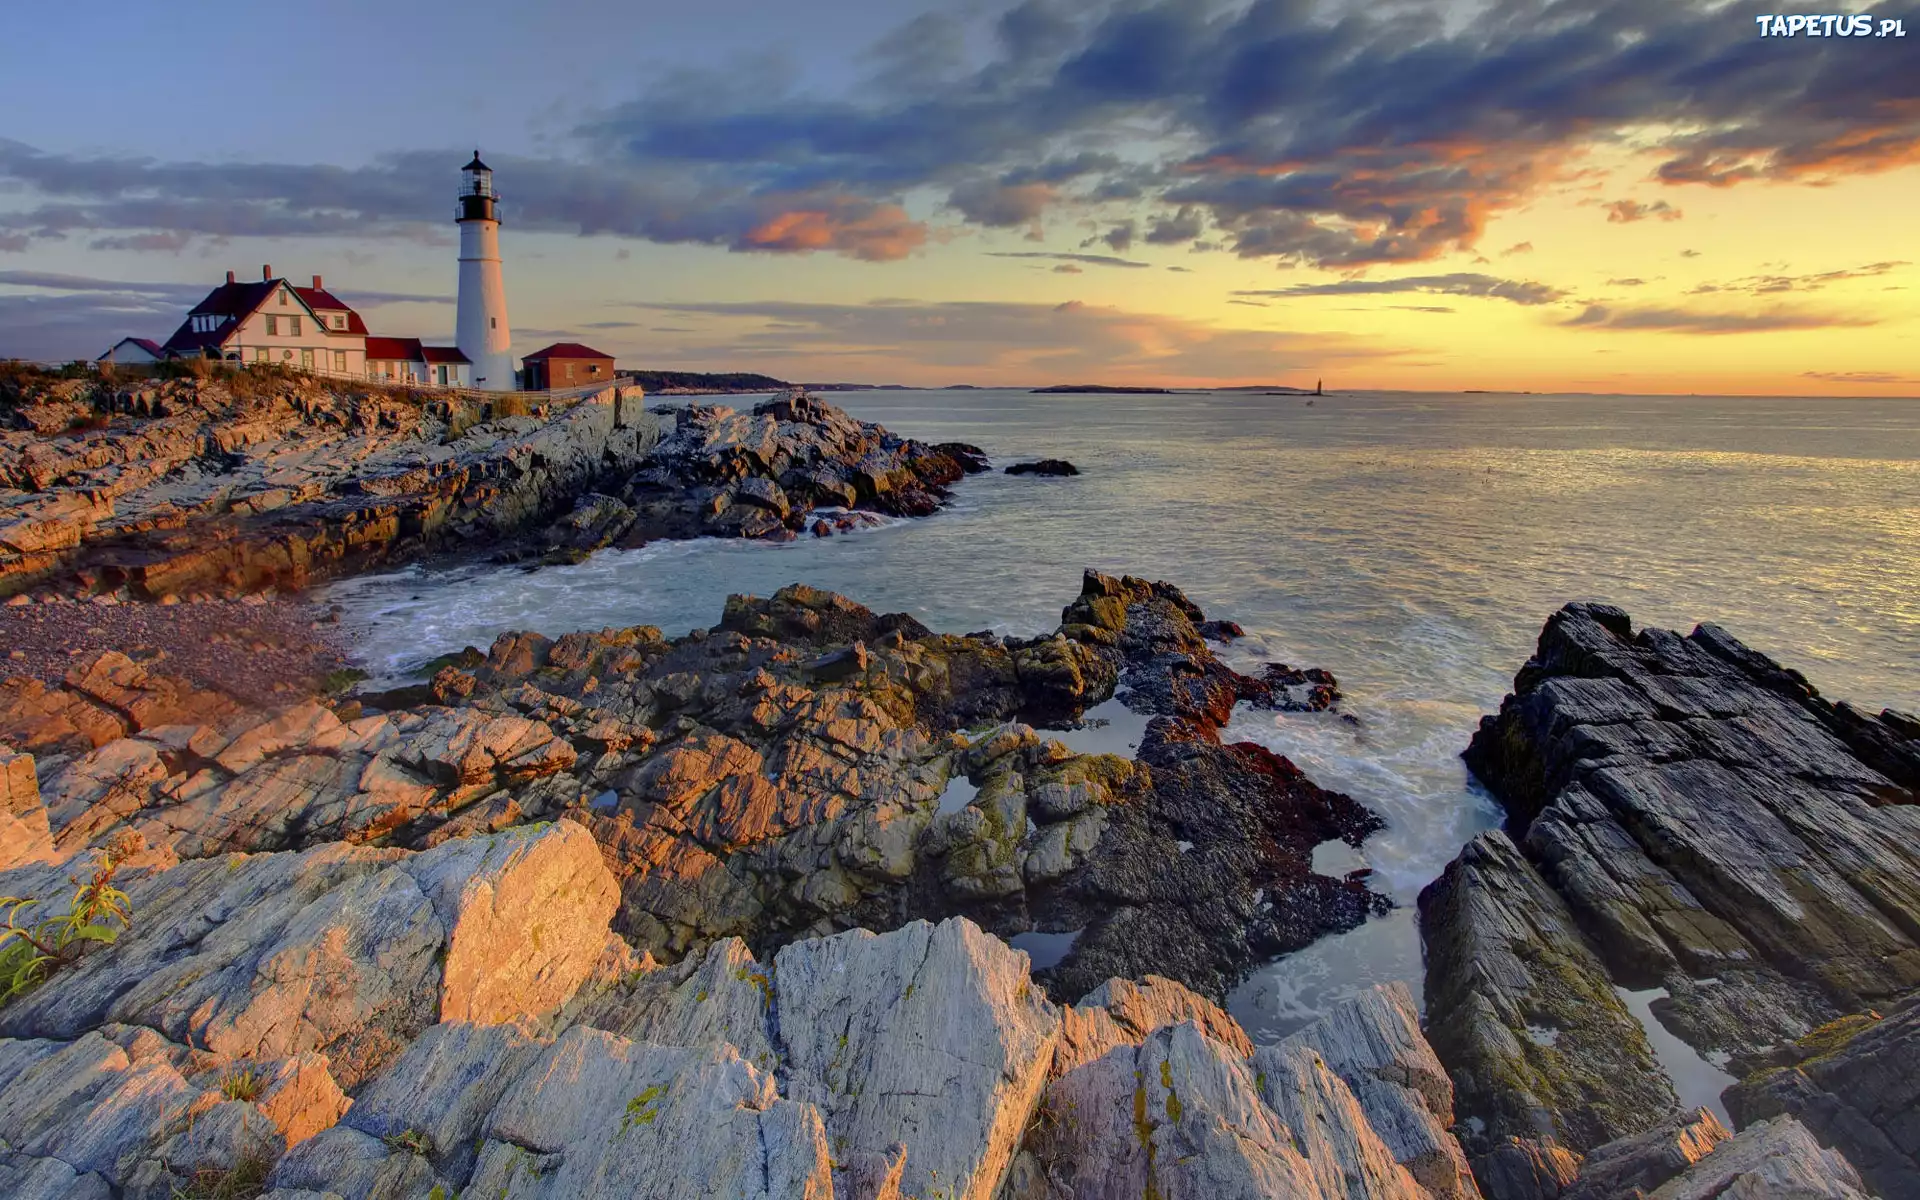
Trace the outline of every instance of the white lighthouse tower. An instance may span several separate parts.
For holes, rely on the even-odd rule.
[[[473,386],[484,390],[511,391],[515,386],[510,333],[498,242],[499,220],[491,170],[481,160],[477,152],[464,168],[457,212],[460,241],[456,344],[471,364]]]

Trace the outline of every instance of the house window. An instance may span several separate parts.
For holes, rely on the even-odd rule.
[[[347,355],[345,351],[341,350],[337,350],[333,352],[333,367],[335,371],[344,372],[347,370]]]
[[[278,336],[278,318],[272,315],[266,315],[265,320],[266,334],[270,336]]]
[[[283,307],[288,306],[289,302],[287,291],[282,290],[278,295],[278,304]]]
[[[269,362],[269,351],[265,348],[257,348],[255,354],[255,362],[263,364]]]
[[[307,370],[311,370],[313,366],[313,351],[309,349],[302,349],[300,352],[301,357],[300,361],[302,369]]]
[[[289,332],[291,336],[299,336],[301,332],[301,325],[299,316],[289,316],[287,319],[289,327]]]
[[[589,368],[589,373],[592,375],[598,375],[600,368],[599,364],[592,364]]]
[[[346,317],[343,315],[335,315],[333,318],[333,327],[336,329],[346,329]]]

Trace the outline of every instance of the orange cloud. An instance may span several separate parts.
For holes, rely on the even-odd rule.
[[[830,250],[864,261],[896,261],[927,243],[926,226],[911,219],[900,205],[848,201],[828,207],[799,208],[780,212],[744,234],[736,248],[781,253],[796,253]]]

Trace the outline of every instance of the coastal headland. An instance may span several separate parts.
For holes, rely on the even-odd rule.
[[[1386,911],[1366,872],[1316,873],[1317,845],[1365,846],[1382,818],[1275,753],[1227,734],[1236,711],[1339,712],[1340,683],[1327,671],[1223,655],[1241,631],[1170,583],[1088,571],[1052,629],[1033,637],[945,633],[805,584],[730,598],[707,629],[521,630],[447,656],[403,687],[356,682],[347,631],[300,597],[311,583],[410,561],[484,559],[535,568],[658,539],[827,537],[867,519],[928,519],[992,463],[973,445],[908,440],[797,391],[751,408],[649,405],[636,388],[541,407],[253,373],[115,385],[16,372],[0,383],[0,631],[0,887],[22,936],[0,944],[0,1193],[24,1197],[757,1196],[1017,1200],[1141,1196],[1538,1200],[1920,1196],[1920,822],[1920,721],[1856,710],[1710,624],[1681,637],[1595,603],[1560,610],[1465,755],[1508,819],[1471,842],[1419,899],[1426,977],[1363,989],[1285,1040],[1258,1046],[1218,1004],[1249,969]],[[1132,755],[1076,752],[1064,736],[1118,718],[1142,727]]]

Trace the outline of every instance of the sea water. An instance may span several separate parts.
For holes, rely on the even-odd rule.
[[[1326,714],[1238,713],[1227,734],[1285,753],[1321,785],[1354,794],[1388,821],[1355,858],[1326,857],[1343,872],[1365,866],[1396,911],[1254,972],[1229,1003],[1257,1041],[1279,1037],[1372,982],[1421,979],[1413,899],[1468,839],[1500,815],[1458,759],[1481,715],[1495,710],[1550,612],[1578,598],[1619,604],[1640,624],[1682,629],[1710,620],[1804,674],[1825,693],[1870,709],[1920,707],[1920,400],[1542,396],[1380,393],[1307,397],[1233,394],[1049,395],[981,390],[843,393],[830,398],[855,415],[915,438],[975,442],[1001,466],[1026,458],[1066,457],[1085,473],[1069,479],[981,475],[958,484],[953,505],[934,517],[782,545],[706,540],[600,553],[580,565],[533,570],[477,565],[362,577],[334,586],[367,668],[383,678],[406,677],[437,653],[489,644],[499,632],[655,624],[672,634],[716,623],[728,593],[767,594],[795,580],[843,592],[879,611],[907,611],[938,631],[1032,635],[1053,629],[1087,567],[1174,581],[1211,615],[1239,621],[1249,637],[1222,652],[1243,671],[1269,660],[1333,670],[1354,723]],[[1083,748],[1125,750],[1139,735],[1122,710],[1067,739]]]

